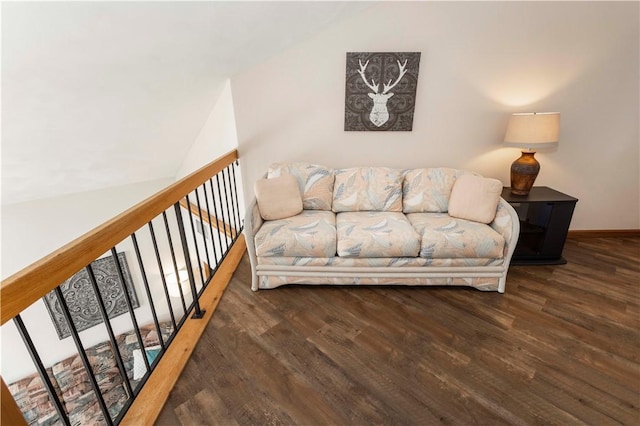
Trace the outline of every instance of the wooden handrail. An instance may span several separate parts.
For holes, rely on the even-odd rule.
[[[180,200],[180,205],[184,208],[188,210],[197,217],[202,217],[202,220],[208,223],[213,227],[220,231],[224,232],[227,236],[231,238],[235,238],[236,232],[234,228],[229,224],[217,218],[215,215],[211,214],[211,221],[209,217],[209,212],[203,209],[198,208],[198,206],[192,203],[187,203],[186,199],[182,199],[184,200]]]
[[[183,198],[208,179],[222,170],[238,158],[237,150],[233,150],[184,178],[92,230],[2,281],[0,285],[1,315],[0,326],[6,323],[88,264],[145,225],[154,218]]]
[[[4,379],[1,379],[1,392],[0,397],[1,413],[0,424],[10,426],[28,426],[10,391],[4,381]]]

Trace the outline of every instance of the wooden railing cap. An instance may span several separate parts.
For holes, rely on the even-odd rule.
[[[129,209],[20,271],[3,280],[0,284],[1,316],[1,326],[62,283],[71,276],[129,236],[198,187],[238,159],[238,150],[233,150],[222,156]]]

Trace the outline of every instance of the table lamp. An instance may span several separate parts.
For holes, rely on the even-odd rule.
[[[179,284],[181,288],[183,296],[190,295],[191,291],[188,274],[186,270],[182,269],[178,270],[179,278],[179,283],[175,273],[173,271],[165,276],[165,280],[167,285],[167,289],[170,296],[175,298],[180,297],[180,290],[178,286]]]
[[[556,112],[549,112],[545,113],[514,113],[510,118],[503,143],[509,146],[524,147],[528,149],[521,151],[522,156],[512,163],[511,170],[511,193],[517,195],[528,195],[540,170],[540,164],[534,157],[536,151],[533,149],[557,144],[559,135],[560,114]]]

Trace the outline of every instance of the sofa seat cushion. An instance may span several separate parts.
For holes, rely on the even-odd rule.
[[[420,257],[429,258],[502,258],[505,241],[501,235],[488,225],[476,222],[451,217],[445,213],[411,213],[406,216],[421,237]]]
[[[338,256],[345,257],[359,257],[363,258],[374,257],[417,257],[420,246],[420,237],[411,225],[403,213],[397,212],[344,212],[338,214],[336,218],[338,240],[337,247]]]
[[[402,212],[402,174],[400,170],[383,167],[364,167],[336,170],[332,210],[336,212],[377,211],[387,211]]]
[[[265,222],[255,236],[255,247],[257,256],[290,256],[313,257],[331,257],[336,255],[336,220],[334,212],[315,210],[303,210],[300,214],[289,218]]]

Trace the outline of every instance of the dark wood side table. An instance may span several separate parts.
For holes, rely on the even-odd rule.
[[[515,208],[520,220],[521,229],[520,234],[514,253],[511,264],[516,265],[550,265],[565,264],[566,260],[562,257],[562,253],[574,209],[578,199],[547,187],[542,186],[532,188],[528,195],[522,196],[512,194],[509,187],[503,188],[502,197]]]

